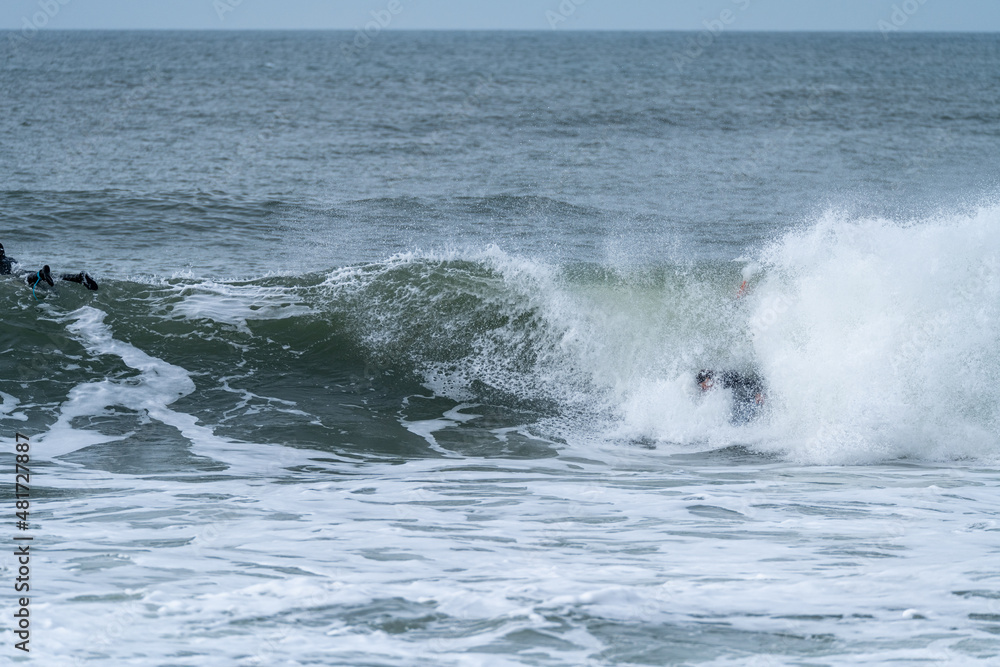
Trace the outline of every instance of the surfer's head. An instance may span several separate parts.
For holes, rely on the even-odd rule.
[[[38,273],[39,279],[44,281],[50,286],[54,286],[54,283],[51,277],[50,271],[50,267],[46,264]]]
[[[696,379],[698,384],[703,391],[711,389],[714,384],[714,372],[710,370],[702,370],[697,374]]]
[[[4,248],[2,244],[0,244],[0,258],[6,257],[5,256],[5,252]]]

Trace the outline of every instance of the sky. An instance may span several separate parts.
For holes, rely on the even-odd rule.
[[[0,7],[0,29],[31,31],[36,29],[362,29],[374,26],[390,29],[645,30],[861,30],[889,32],[920,31],[1000,31],[1000,0],[351,0],[2,0]]]

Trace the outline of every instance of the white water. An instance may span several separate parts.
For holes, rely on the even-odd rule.
[[[883,220],[852,220],[830,213],[813,225],[785,236],[760,253],[762,269],[741,301],[729,304],[695,290],[667,291],[659,303],[640,302],[611,305],[607,297],[599,313],[583,311],[592,339],[577,348],[575,362],[590,369],[596,383],[613,389],[603,398],[620,417],[611,433],[620,437],[653,439],[663,445],[718,446],[742,443],[804,463],[865,464],[904,458],[940,461],[963,459],[997,461],[1000,449],[1000,207],[987,207],[966,215],[953,215],[901,224]],[[747,428],[730,427],[728,397],[719,391],[703,396],[692,379],[699,367],[756,368],[768,386],[767,415]]]
[[[740,664],[848,664],[927,658],[953,664],[990,664],[1000,647],[995,635],[1000,612],[1000,576],[995,571],[999,472],[963,467],[803,468],[779,463],[674,461],[644,449],[614,450],[603,461],[566,458],[549,462],[421,461],[282,476],[284,484],[256,477],[252,466],[232,470],[251,477],[192,482],[46,469],[38,477],[53,489],[100,489],[82,497],[38,502],[42,536],[34,562],[34,658],[46,664],[196,665],[413,664],[479,665],[709,662],[723,657]]]
[[[501,297],[483,296],[481,308],[493,309],[514,319],[526,312],[540,324],[535,328],[508,326],[474,334],[471,353],[459,361],[427,361],[423,366],[427,388],[461,401],[472,397],[468,388],[477,380],[522,397],[554,398],[568,416],[556,430],[577,437],[640,439],[685,451],[739,444],[808,464],[868,464],[899,459],[996,461],[1000,452],[1000,207],[990,205],[971,212],[900,223],[879,219],[850,219],[832,212],[764,248],[743,274],[751,276],[749,292],[737,300],[738,266],[733,267],[730,285],[720,272],[700,276],[694,267],[678,267],[664,285],[644,284],[642,276],[621,275],[615,283],[579,284],[539,260],[508,256],[495,248],[480,254],[399,256],[379,271],[423,263],[425,273],[440,262],[458,259],[480,262],[503,277]],[[695,387],[694,373],[703,368],[755,369],[768,385],[765,417],[744,428],[729,424],[730,398],[724,391],[704,395]],[[456,322],[434,320],[436,298],[418,285],[402,299],[375,303],[373,347],[391,345],[414,326],[455,336]],[[511,358],[528,347],[535,353],[528,368],[512,364]],[[358,273],[348,281],[338,274],[332,284],[358,288]]]
[[[768,275],[758,289],[753,345],[778,405],[772,425],[785,451],[803,461],[862,463],[901,457],[942,460],[964,458],[995,460],[1000,448],[1000,207],[989,207],[968,215],[943,216],[901,225],[882,220],[849,221],[830,214],[813,227],[787,236],[763,254]]]
[[[174,406],[193,390],[194,374],[119,339],[99,309],[85,306],[67,316],[67,331],[94,357],[115,357],[138,374],[84,382],[70,392],[50,430],[33,439],[34,486],[47,492],[34,500],[32,659],[39,664],[204,665],[398,664],[402,665],[757,664],[882,664],[899,660],[991,665],[1000,653],[1000,600],[997,444],[997,210],[987,208],[973,215],[905,225],[830,217],[765,249],[750,295],[730,309],[732,294],[697,281],[621,296],[630,286],[579,286],[532,261],[497,254],[494,264],[514,295],[538,309],[544,353],[525,377],[488,358],[485,343],[440,390],[468,387],[469,378],[510,372],[507,388],[540,387],[572,409],[543,425],[565,438],[557,459],[519,460],[475,457],[359,463],[332,454],[227,438]],[[46,459],[113,439],[78,424],[117,405],[176,430],[192,453],[226,464],[210,474],[133,475],[46,463]],[[754,360],[768,381],[770,413],[745,429],[729,425],[726,393],[699,394],[691,373],[724,352],[726,361]],[[243,329],[249,309],[240,290],[202,291],[171,316],[217,319]],[[400,419],[447,455],[440,433],[477,425],[479,408],[464,405],[433,419]],[[4,395],[0,419],[22,420],[17,396]],[[281,298],[268,316],[306,308]],[[772,457],[736,450],[706,451],[737,443]],[[745,344],[725,346],[735,330],[746,335]],[[14,566],[9,554],[0,563],[9,582]],[[8,620],[3,621],[4,644],[13,644]]]

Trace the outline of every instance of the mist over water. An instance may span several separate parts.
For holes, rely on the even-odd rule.
[[[33,649],[54,664],[200,665],[205,664],[867,664],[919,660],[988,665],[999,655],[995,532],[1000,441],[1000,145],[1000,42],[993,36],[725,35],[680,71],[673,58],[685,35],[390,33],[345,57],[347,34],[39,33],[29,46],[4,53],[0,87],[11,108],[0,116],[0,240],[22,270],[89,271],[101,284],[97,293],[67,282],[33,292],[14,277],[0,277],[0,443],[30,436],[36,537]],[[700,391],[694,377],[703,368],[758,376],[766,396],[757,418],[742,424],[730,390]]]

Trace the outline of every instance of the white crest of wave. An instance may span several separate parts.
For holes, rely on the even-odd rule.
[[[993,458],[1000,454],[1000,207],[993,206],[966,215],[943,215],[904,224],[882,219],[851,220],[831,212],[807,229],[787,234],[761,255],[766,274],[755,291],[750,327],[757,363],[768,381],[774,409],[769,427],[771,446],[803,461],[821,463],[864,463],[907,456],[920,459]]]
[[[789,232],[761,252],[741,276],[738,266],[676,266],[659,281],[608,269],[614,277],[578,280],[544,261],[507,254],[497,248],[441,254],[409,253],[377,265],[344,269],[327,280],[341,290],[364,292],[376,277],[406,266],[418,266],[420,275],[392,285],[391,302],[383,294],[364,301],[373,346],[390,345],[417,329],[416,343],[467,337],[462,358],[419,357],[427,388],[460,401],[472,399],[476,381],[518,397],[543,398],[557,402],[562,418],[555,428],[568,437],[651,441],[683,447],[744,445],[814,464],[865,464],[904,458],[927,460],[1000,458],[1000,205],[904,223],[883,219],[856,219],[831,211],[809,226]],[[731,398],[726,391],[700,393],[693,378],[701,367],[760,373],[768,392],[763,417],[745,426],[730,423]],[[461,315],[438,316],[442,295],[425,277],[457,258],[490,268],[493,276],[466,274],[461,266],[443,269],[456,276],[442,294],[471,293],[478,313],[495,312],[501,325],[471,330]],[[749,279],[751,289],[739,300],[736,295],[742,279]]]

